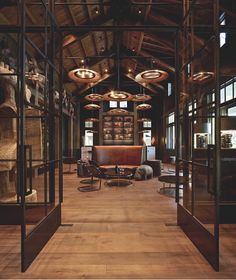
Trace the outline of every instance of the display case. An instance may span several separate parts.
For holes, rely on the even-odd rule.
[[[130,145],[134,143],[134,123],[133,116],[104,116],[103,119],[103,143],[106,145]]]
[[[209,144],[209,134],[207,133],[195,133],[194,136],[194,148],[197,149],[206,149],[208,144]]]

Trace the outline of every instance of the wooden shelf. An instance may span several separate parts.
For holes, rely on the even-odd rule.
[[[122,145],[130,145],[134,143],[134,121],[133,116],[104,116],[103,119],[103,143],[107,145],[117,145],[115,144]]]

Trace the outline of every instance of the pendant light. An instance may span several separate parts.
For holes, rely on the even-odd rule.
[[[132,100],[133,96],[133,95],[127,92],[123,91],[120,90],[120,34],[117,34],[117,57],[116,61],[117,71],[117,81],[116,90],[113,90],[105,94],[104,95],[104,99],[108,101],[119,101],[117,102],[124,101],[128,101]]]

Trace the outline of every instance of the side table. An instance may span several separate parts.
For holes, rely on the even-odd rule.
[[[161,160],[147,160],[143,162],[143,164],[151,166],[153,170],[153,176],[156,177],[160,176],[161,174]]]

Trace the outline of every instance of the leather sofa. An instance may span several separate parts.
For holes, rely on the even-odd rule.
[[[142,158],[142,146],[94,146],[93,149],[92,155],[92,159],[96,161],[102,169],[103,168],[113,168],[117,165],[122,168],[132,168],[130,169],[137,168],[140,164],[141,166]]]

